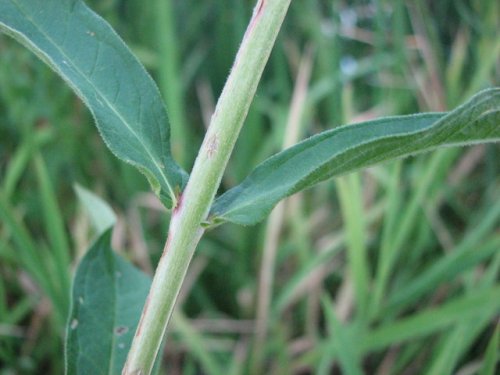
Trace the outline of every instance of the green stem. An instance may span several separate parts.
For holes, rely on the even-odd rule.
[[[157,268],[149,294],[122,374],[146,375],[150,374],[183,280],[196,247],[204,231],[203,227],[226,166],[269,56],[291,0],[259,0],[237,55],[232,70],[217,104],[215,111],[194,165],[189,181],[172,214],[167,243]]]

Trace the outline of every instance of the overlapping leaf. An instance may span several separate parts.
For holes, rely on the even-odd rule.
[[[478,94],[466,103],[448,114],[425,114],[385,118],[373,121],[340,127],[314,136],[272,157],[261,164],[239,185],[225,193],[216,200],[211,210],[210,223],[231,222],[246,225],[254,224],[263,219],[280,200],[292,194],[332,177],[380,162],[432,150],[440,147],[455,146],[486,142],[500,141],[500,89],[489,89]]]
[[[110,246],[111,228],[102,234],[80,262],[74,281],[72,296],[72,306],[67,328],[66,347],[66,373],[71,375],[84,374],[119,374],[125,362],[140,316],[142,307],[146,298],[151,283],[151,279],[112,251]]]
[[[95,230],[98,236],[114,226],[116,223],[116,215],[108,204],[98,196],[81,186],[76,184],[74,188],[79,200],[90,218],[90,223]]]
[[[151,78],[119,37],[107,23],[93,12],[80,0],[0,0],[0,29],[23,43],[58,73],[73,89],[89,108],[95,118],[99,131],[110,150],[119,158],[135,166],[146,175],[155,191],[166,205],[170,206],[175,198],[176,191],[182,188],[186,179],[186,175],[173,160],[170,154],[168,118],[159,92]]]
[[[66,346],[66,371],[67,375],[90,374],[119,374],[124,365],[129,348],[138,323],[141,311],[151,283],[151,279],[112,251],[110,242],[111,232],[116,220],[114,213],[107,203],[91,192],[78,186],[76,190],[80,201],[87,212],[91,223],[98,235],[96,241],[90,248],[78,265],[72,288],[71,309],[67,327]]]

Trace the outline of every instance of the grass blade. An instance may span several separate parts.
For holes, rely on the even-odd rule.
[[[346,234],[346,240],[348,261],[350,276],[353,281],[355,293],[357,314],[363,318],[367,312],[367,305],[369,298],[369,291],[370,275],[367,258],[367,251],[365,234],[366,234],[364,219],[363,201],[360,178],[358,174],[354,173],[337,180],[337,187]]]
[[[488,313],[492,315],[496,313],[500,307],[500,287],[496,286],[476,293],[461,297],[442,305],[438,308],[430,309],[416,314],[409,317],[374,330],[368,334],[363,344],[365,350],[370,351],[381,349],[389,345],[405,341],[433,333],[443,329],[457,322],[480,315]]]
[[[327,363],[331,361],[334,354],[337,357],[343,374],[350,375],[362,375],[363,371],[360,366],[359,347],[355,338],[352,334],[353,331],[349,330],[347,326],[342,325],[336,316],[334,311],[333,304],[327,297],[322,300],[323,309],[328,327],[330,344],[326,344],[326,350],[324,350],[322,363]],[[322,365],[328,367],[330,366]]]
[[[61,295],[69,295],[70,285],[69,271],[70,261],[70,247],[65,228],[62,213],[57,203],[56,193],[44,161],[40,155],[36,153],[34,161],[36,173],[40,191],[44,222],[57,272],[58,286],[61,291]]]
[[[496,328],[492,336],[488,346],[483,364],[481,371],[479,375],[494,375],[495,371],[496,365],[499,359],[498,350],[500,343],[500,324],[497,324]]]

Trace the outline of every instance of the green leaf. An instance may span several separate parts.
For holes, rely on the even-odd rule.
[[[493,375],[495,372],[495,368],[498,362],[499,355],[498,353],[498,349],[500,345],[500,324],[497,324],[494,332],[488,345],[485,355],[481,370],[480,375]]]
[[[154,190],[168,207],[175,202],[175,193],[184,186],[187,176],[171,157],[169,140],[170,132],[167,115],[159,91],[149,75],[120,38],[106,22],[92,11],[81,0],[0,0],[0,30],[12,36],[34,52],[67,82],[88,107],[94,116],[100,134],[111,151],[119,158],[133,165],[146,175]]]
[[[91,223],[98,235],[100,235],[115,225],[116,221],[116,215],[108,204],[98,196],[81,186],[76,184],[74,188],[80,201],[87,212],[90,218]]]
[[[489,89],[478,94],[465,104],[446,114],[426,114],[392,117],[337,128],[314,136],[272,157],[261,164],[239,185],[225,193],[216,200],[211,210],[210,223],[215,224],[227,221],[245,225],[252,225],[263,219],[281,199],[335,176],[380,162],[428,151],[441,147],[498,141],[500,137],[500,89]]]
[[[330,368],[334,358],[333,357],[334,353],[337,358],[343,374],[350,375],[360,375],[364,373],[360,365],[361,361],[360,356],[359,343],[359,339],[351,327],[340,322],[337,317],[333,307],[334,303],[325,294],[322,298],[322,305],[329,336],[327,340],[326,348],[323,352],[321,362],[327,364],[322,366]]]
[[[493,255],[498,253],[500,246],[500,236],[492,236],[491,239],[487,237],[488,232],[494,231],[500,217],[500,200],[485,212],[479,224],[470,229],[462,242],[455,247],[453,251],[438,259],[405,285],[405,287],[398,290],[388,299],[387,305],[383,311],[382,316],[390,314],[396,310],[417,300],[427,293],[434,292],[436,287],[446,281],[450,280],[475,266],[479,263],[484,261]]]
[[[149,290],[151,281],[149,277],[124,260],[112,251],[110,245],[111,229],[101,235],[79,264],[74,281],[72,296],[72,305],[67,327],[66,346],[66,373],[70,375],[79,374],[119,374],[125,362],[127,354],[141,314],[141,310]]]
[[[371,351],[378,350],[393,344],[411,340],[443,330],[453,325],[467,320],[486,316],[492,317],[497,313],[500,306],[500,286],[494,287],[468,294],[445,303],[437,307],[426,310],[395,322],[389,323],[373,330],[365,338],[362,344],[365,351]]]

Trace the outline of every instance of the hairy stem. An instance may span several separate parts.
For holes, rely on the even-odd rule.
[[[194,251],[204,231],[203,227],[229,158],[249,108],[252,99],[291,0],[259,0],[256,6],[230,74],[212,117],[210,125],[198,154],[189,181],[172,214],[167,242],[155,274],[149,295],[146,301],[138,327],[122,374],[146,375],[150,374],[182,283]]]

